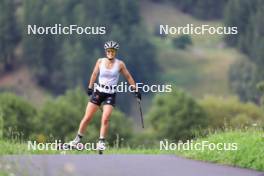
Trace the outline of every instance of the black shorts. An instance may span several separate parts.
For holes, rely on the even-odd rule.
[[[94,91],[90,99],[90,103],[91,102],[99,106],[103,103],[104,105],[107,104],[114,106],[115,106],[115,103],[116,93],[112,94],[105,93],[103,92],[99,92],[98,89],[95,93]]]

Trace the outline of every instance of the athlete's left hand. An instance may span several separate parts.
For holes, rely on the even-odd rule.
[[[88,88],[87,91],[88,96],[91,96],[93,92],[93,89],[92,88]]]

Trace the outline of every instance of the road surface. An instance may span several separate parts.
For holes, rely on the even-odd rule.
[[[264,173],[251,170],[232,167],[214,164],[186,159],[172,155],[95,155],[40,155],[22,156],[24,155],[16,156],[6,156],[0,157],[1,166],[7,165],[8,169],[15,175],[29,176],[67,176],[71,175],[78,176],[177,176],[250,176],[264,176]]]

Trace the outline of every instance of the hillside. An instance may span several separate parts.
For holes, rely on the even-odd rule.
[[[10,73],[2,75],[0,78],[0,91],[5,91],[7,90],[13,92],[29,101],[36,106],[43,104],[47,96],[46,95],[45,90],[44,90],[40,87],[39,87],[33,78],[32,74],[30,73],[30,69],[24,66]]]
[[[228,73],[229,67],[235,60],[245,56],[241,55],[237,50],[226,47],[222,39],[222,35],[191,35],[193,45],[185,50],[175,49],[172,45],[172,39],[177,36],[170,35],[165,38],[155,37],[152,40],[155,44],[158,50],[158,62],[162,69],[162,73],[160,76],[161,80],[174,84],[185,89],[193,95],[197,97],[201,97],[206,94],[211,94],[225,96],[232,94],[228,86]],[[169,4],[161,4],[145,0],[141,2],[141,15],[143,18],[148,30],[153,33],[156,26],[160,24],[167,24],[171,26],[185,26],[187,23],[197,25],[208,24],[214,26],[222,25],[220,21],[206,21],[198,20],[187,14],[181,12]]]

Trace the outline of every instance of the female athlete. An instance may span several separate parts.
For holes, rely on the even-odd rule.
[[[119,44],[114,41],[109,41],[104,44],[104,46],[106,57],[98,59],[95,66],[91,76],[87,91],[87,94],[91,97],[89,102],[88,102],[84,116],[80,123],[78,133],[74,140],[69,143],[70,146],[75,146],[80,143],[82,138],[89,123],[93,117],[94,114],[98,109],[101,105],[103,103],[101,123],[100,133],[99,140],[97,144],[97,149],[101,150],[105,149],[105,138],[106,138],[109,125],[109,120],[112,112],[115,105],[116,91],[116,87],[118,83],[120,72],[124,76],[130,85],[137,98],[141,100],[141,93],[137,90],[135,82],[128,70],[124,62],[116,58],[117,51],[119,48]],[[99,82],[96,87],[94,86],[98,75],[99,74],[98,80]]]

